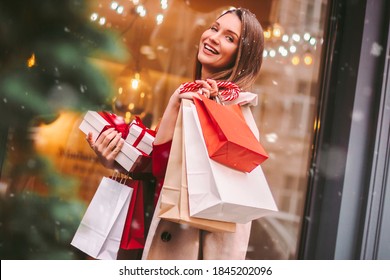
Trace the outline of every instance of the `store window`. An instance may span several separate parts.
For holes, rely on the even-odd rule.
[[[53,6],[49,1],[40,1],[40,10],[29,2],[29,13],[13,4],[2,4],[1,17],[7,19],[9,42],[1,42],[5,54],[1,58],[3,71],[0,86],[3,90],[1,102],[1,172],[0,191],[2,196],[0,234],[1,259],[83,259],[88,257],[68,245],[102,176],[112,175],[96,160],[78,127],[86,110],[110,110],[129,121],[139,115],[147,126],[155,129],[172,92],[182,83],[193,79],[194,61],[199,36],[222,11],[232,7],[245,7],[254,12],[264,28],[265,42],[264,58],[261,73],[252,91],[259,96],[259,105],[252,110],[261,135],[261,141],[270,157],[262,166],[279,209],[278,213],[253,222],[247,259],[296,259],[305,200],[312,138],[317,125],[315,119],[319,90],[321,57],[328,0],[204,1],[196,0],[135,0],[129,1],[87,0]],[[11,44],[17,44],[21,51],[16,55]],[[37,16],[39,21],[30,21]]]

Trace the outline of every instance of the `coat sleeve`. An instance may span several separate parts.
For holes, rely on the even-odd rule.
[[[172,141],[168,141],[168,142],[161,144],[157,145],[153,145],[152,162],[152,169],[153,175],[157,178],[161,178],[165,176],[165,174],[168,162],[169,154],[171,149]]]
[[[152,171],[153,175],[156,179],[156,182],[154,198],[154,206],[156,206],[163,184],[166,171],[169,157],[169,154],[171,149],[172,141],[168,141],[168,142],[162,144],[156,145],[153,144],[152,160]]]

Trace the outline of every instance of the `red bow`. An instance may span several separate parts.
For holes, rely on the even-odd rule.
[[[132,125],[136,125],[140,127],[141,128],[141,132],[139,136],[137,138],[133,144],[134,147],[137,147],[138,143],[139,144],[146,132],[150,134],[151,136],[155,137],[156,135],[156,131],[153,130],[148,128],[142,123],[141,119],[137,116],[136,116],[134,121],[130,124],[130,128]]]
[[[154,137],[156,136],[156,131],[153,130],[146,127],[142,122],[140,118],[141,117],[136,116],[134,120],[130,125],[130,126],[134,124],[135,124],[140,127],[146,132],[147,132]]]
[[[223,90],[219,90],[219,94],[221,95],[222,99],[222,101],[231,101],[236,99],[239,95],[240,89],[237,85],[232,82],[222,81],[220,81],[216,83],[219,89],[223,88],[221,89]],[[184,83],[180,86],[179,91],[180,93],[189,92],[193,91],[192,92],[196,91],[202,87],[201,85],[194,82],[187,82],[185,83]]]
[[[127,124],[126,123],[123,118],[116,115],[115,114],[104,111],[100,112],[98,112],[109,124],[110,125],[106,125],[103,129],[102,132],[110,128],[115,128],[115,130],[121,133],[122,133],[122,138],[126,139],[127,136],[129,132],[129,125]]]

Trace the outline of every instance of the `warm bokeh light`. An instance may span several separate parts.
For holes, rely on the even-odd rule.
[[[281,37],[282,35],[282,27],[278,24],[274,24],[272,32],[272,35],[277,38]]]
[[[298,65],[300,63],[300,59],[299,56],[296,55],[292,57],[291,62],[293,65]]]
[[[269,30],[265,30],[264,33],[264,35],[265,39],[270,39],[271,37],[271,30],[267,29]]]
[[[305,54],[304,58],[303,58],[305,65],[311,65],[313,62],[313,58],[311,54]]]
[[[27,66],[30,68],[36,65],[36,63],[35,54],[33,53],[31,57],[27,60]]]

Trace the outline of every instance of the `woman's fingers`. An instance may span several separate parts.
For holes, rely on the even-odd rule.
[[[107,152],[107,153],[113,151],[117,145],[119,141],[121,138],[121,133],[117,133],[115,130],[107,135],[103,141],[103,146],[107,148],[105,148]]]
[[[217,96],[218,94],[218,88],[217,83],[215,80],[211,79],[206,79],[208,80],[196,80],[195,83],[196,83],[200,86],[199,90],[198,90],[194,92],[185,92],[179,93],[179,89],[174,94],[176,96],[180,99],[187,99],[192,100],[196,98],[200,99],[199,95],[202,95],[208,97],[206,98],[211,98]]]
[[[100,134],[100,135],[97,139],[95,143],[95,146],[97,146],[105,148],[108,146],[111,141],[115,136],[117,132],[116,132],[114,128],[109,128]]]
[[[111,159],[115,159],[117,155],[118,155],[122,148],[124,143],[124,141],[121,137],[121,133],[118,133],[115,137],[110,143],[107,148],[106,153],[107,153],[106,158],[110,160]]]
[[[186,93],[181,93],[179,96],[180,99],[185,99],[194,100],[192,99],[196,98],[200,99],[199,94],[201,93],[197,92],[184,92]]]
[[[93,140],[92,133],[88,133],[86,139],[89,144],[96,154],[103,165],[109,168],[114,168],[114,161],[117,156],[121,150],[124,144],[124,139],[122,139],[122,134],[118,132],[113,128],[111,128],[101,133],[95,143]]]
[[[199,91],[199,93],[208,97],[209,98],[218,95],[218,87],[216,81],[212,79],[209,79],[205,80],[196,80],[195,82],[200,85],[201,85],[201,87]]]
[[[209,92],[210,92],[210,96],[213,97],[218,95],[219,89],[216,81],[212,79],[208,79],[206,80],[210,87]]]
[[[88,142],[92,148],[97,154],[102,156],[105,157],[109,155],[115,148],[119,143],[122,138],[121,137],[122,135],[113,128],[109,128],[102,133],[100,135],[94,143],[93,142],[91,133],[88,134],[87,139]],[[123,144],[120,145],[123,146]]]
[[[93,139],[93,135],[92,132],[89,132],[87,135],[86,139],[91,148],[93,149],[94,143]]]

